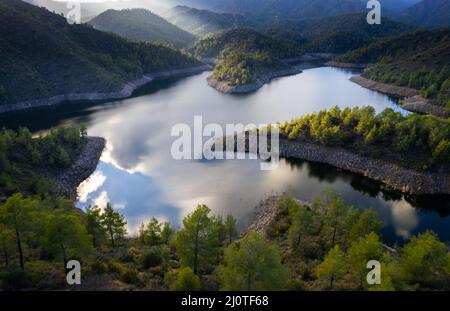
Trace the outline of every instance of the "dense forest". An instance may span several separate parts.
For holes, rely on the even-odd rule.
[[[342,146],[357,153],[396,162],[403,166],[415,168],[421,170],[448,171],[450,160],[450,121],[428,116],[412,114],[405,116],[389,108],[380,113],[376,114],[372,106],[360,108],[343,108],[335,107],[329,110],[323,110],[314,114],[308,114],[281,125],[281,133],[291,140],[300,140],[304,139],[311,140],[317,143],[334,146]]]
[[[105,208],[87,207],[85,213],[81,213],[69,202],[62,200],[53,201],[15,194],[0,205],[0,243],[2,263],[0,267],[0,288],[8,290],[17,289],[66,289],[65,268],[68,260],[77,259],[82,263],[82,289],[129,290],[316,290],[324,289],[393,290],[448,289],[450,273],[450,258],[443,243],[431,231],[413,237],[404,247],[387,248],[382,244],[379,230],[383,225],[375,211],[369,208],[362,212],[344,203],[337,194],[330,190],[314,200],[312,205],[300,202],[289,196],[282,196],[274,205],[276,215],[263,232],[250,231],[239,239],[235,218],[231,214],[224,217],[213,215],[207,206],[201,205],[183,219],[183,226],[176,232],[168,222],[161,222],[154,218],[142,225],[136,238],[127,237],[126,219],[109,204]],[[382,264],[382,284],[370,287],[365,281],[367,261],[375,259]]]
[[[346,15],[312,19],[296,20],[283,19],[274,22],[266,29],[267,33],[275,37],[301,43],[306,52],[334,53],[341,54],[367,45],[373,42],[377,39],[397,35],[407,31],[412,31],[416,27],[400,23],[385,17],[382,24],[374,27],[366,22],[366,14],[351,14]]]
[[[123,37],[134,40],[147,41],[165,44],[170,44],[177,48],[189,47],[195,40],[195,36],[181,29],[155,14],[150,11],[143,9],[132,9],[119,11],[113,10],[105,11],[88,22],[88,24],[101,31],[112,32]]]
[[[29,130],[25,128],[21,128],[17,132],[12,130],[2,129],[0,133],[0,201],[4,201],[5,198],[17,192],[25,194],[35,194],[40,196],[44,196],[52,192],[54,185],[54,179],[59,172],[68,167],[78,156],[85,143],[86,131],[82,128],[65,128],[61,127],[52,130],[44,136],[40,138],[33,138]]]
[[[399,19],[405,22],[411,23],[423,26],[431,27],[435,27],[450,26],[450,2],[447,0],[422,0],[417,3],[413,6],[406,9],[399,14]]]
[[[372,63],[374,65],[364,72],[363,76],[377,81],[415,88],[421,90],[424,97],[433,99],[438,105],[446,105],[450,110],[450,74],[449,70],[450,58],[450,29],[438,29],[436,30],[420,30],[415,32],[403,34],[392,38],[382,39],[370,45],[348,53],[338,58],[339,61],[354,63]]]
[[[257,78],[275,70],[279,70],[291,68],[281,61],[287,58],[294,58],[300,56],[301,50],[299,46],[293,43],[280,39],[276,39],[260,33],[255,30],[247,28],[236,28],[212,34],[197,42],[194,47],[196,55],[200,57],[217,58],[221,61],[215,68],[213,76],[220,81],[226,81],[233,85],[241,85],[250,83],[256,80]]]
[[[64,18],[42,8],[38,8],[18,0],[2,0],[0,4],[0,42],[0,103],[9,103],[70,93],[82,93],[98,91],[115,91],[121,89],[124,83],[141,76],[142,74],[167,69],[188,67],[199,64],[194,58],[164,46],[147,43],[133,43],[114,35],[95,30],[91,26],[81,25],[69,25]]]

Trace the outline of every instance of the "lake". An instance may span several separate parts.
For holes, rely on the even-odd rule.
[[[314,67],[309,64],[303,64],[303,73],[293,76],[276,79],[253,94],[245,95],[222,94],[209,87],[206,82],[207,72],[186,78],[156,82],[139,92],[143,95],[129,99],[100,104],[69,105],[7,116],[0,120],[2,124],[10,127],[27,126],[35,132],[44,131],[59,124],[85,124],[90,135],[101,136],[107,138],[107,147],[95,173],[80,186],[78,206],[96,205],[103,206],[108,202],[126,216],[130,232],[134,234],[141,223],[154,216],[162,220],[169,220],[176,228],[180,225],[182,218],[194,210],[197,204],[206,204],[217,214],[233,213],[242,227],[248,222],[256,205],[264,198],[271,194],[291,191],[302,200],[310,200],[319,195],[326,189],[334,189],[340,193],[345,201],[360,209],[372,207],[378,212],[385,225],[382,231],[384,241],[389,244],[402,243],[411,235],[428,230],[434,230],[443,241],[450,242],[450,200],[446,197],[421,197],[405,196],[397,192],[385,190],[380,183],[324,165],[282,159],[278,169],[271,171],[261,171],[259,160],[174,160],[171,156],[171,146],[175,138],[170,136],[174,124],[185,123],[192,127],[195,115],[203,116],[203,123],[217,123],[223,125],[229,123],[258,124],[289,120],[295,117],[335,106],[350,107],[369,105],[380,111],[388,107],[404,113],[389,97],[363,88],[348,80],[355,72],[327,67]]]

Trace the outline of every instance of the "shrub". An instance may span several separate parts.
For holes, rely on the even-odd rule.
[[[169,289],[173,291],[195,291],[200,290],[200,280],[198,276],[194,274],[191,268],[186,267],[181,269],[176,273],[170,272],[166,274],[165,281],[169,286]]]
[[[11,264],[0,271],[0,278],[1,282],[0,284],[0,288],[4,290],[17,290],[24,289],[30,285],[27,273],[18,266],[14,264]]]
[[[162,264],[163,260],[162,252],[160,247],[151,247],[151,248],[143,252],[141,256],[141,265],[143,269],[148,269],[152,267],[158,266]]]

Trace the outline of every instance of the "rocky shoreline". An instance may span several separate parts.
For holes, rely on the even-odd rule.
[[[288,158],[298,158],[313,162],[324,163],[348,171],[359,174],[374,180],[379,181],[394,189],[405,193],[417,195],[427,195],[450,194],[450,174],[445,174],[431,173],[419,171],[402,167],[396,164],[381,160],[359,155],[341,148],[335,148],[299,141],[290,141],[286,139],[280,139],[280,156]]]
[[[230,94],[244,94],[253,92],[259,89],[263,86],[268,83],[272,80],[276,78],[287,76],[295,75],[300,73],[303,71],[297,68],[284,69],[286,70],[275,71],[265,76],[259,78],[254,82],[249,84],[241,85],[230,85],[230,83],[226,81],[220,81],[213,77],[212,75],[207,78],[208,85],[223,93]]]
[[[80,183],[87,179],[96,169],[100,158],[106,143],[105,139],[101,137],[85,137],[86,141],[82,151],[76,161],[67,169],[57,176],[55,180],[56,188],[56,192],[60,195],[73,201],[77,200],[77,189]]]
[[[385,94],[393,97],[400,98],[412,97],[414,96],[421,95],[419,91],[415,89],[397,86],[379,82],[368,79],[358,75],[350,78],[349,80],[365,88]]]
[[[450,117],[450,111],[447,111],[444,107],[433,104],[428,100],[423,98],[420,94],[416,96],[410,97],[399,100],[399,106],[408,111],[423,114],[431,114],[438,117],[442,118],[446,118]]]
[[[300,140],[295,140],[291,141],[284,137],[280,137],[279,142],[279,147],[280,157],[289,158],[295,158],[318,163],[327,164],[343,170],[355,173],[383,183],[389,187],[403,193],[415,195],[450,195],[450,174],[446,173],[431,173],[403,167],[397,164],[382,160],[360,155],[339,147],[330,147]],[[234,150],[238,152],[249,152],[249,150],[258,150],[257,146],[253,145],[249,146],[249,135],[246,135],[245,142],[245,150],[238,150],[238,146],[234,142]],[[225,137],[225,145],[229,141],[230,137]],[[270,142],[268,142],[269,147],[270,149]]]
[[[253,231],[258,233],[265,234],[270,224],[275,221],[278,214],[277,204],[282,195],[271,195],[261,201],[255,208],[253,217],[250,223],[243,229],[241,233],[241,237],[245,236],[249,233]],[[294,198],[299,205],[307,206],[308,208],[312,208],[312,204],[310,202],[304,201]],[[396,254],[398,250],[383,243],[383,247],[392,254]]]
[[[368,67],[369,65],[370,64],[354,63],[347,63],[335,61],[330,61],[324,64],[327,66],[340,68],[347,69],[364,69]]]
[[[93,101],[116,100],[130,97],[133,93],[135,91],[141,87],[157,79],[165,79],[175,77],[181,77],[196,74],[204,71],[211,70],[212,66],[205,64],[204,65],[182,69],[178,69],[152,73],[143,76],[139,79],[126,83],[120,91],[103,93],[102,92],[80,93],[76,93],[59,95],[47,98],[25,101],[13,104],[8,104],[0,105],[0,114],[21,111],[36,108],[49,107],[65,103],[85,101]]]
[[[241,235],[242,237],[246,235],[252,231],[264,234],[269,226],[275,219],[277,215],[277,204],[281,196],[282,195],[271,195],[266,198],[262,200],[255,208],[253,217],[251,222],[242,230]],[[310,202],[303,201],[296,199],[297,202],[302,205],[311,206]]]
[[[410,88],[397,86],[379,82],[368,79],[361,76],[355,76],[350,78],[351,81],[365,88],[385,94],[400,99],[398,105],[404,109],[414,113],[429,114],[439,117],[445,118],[449,116],[449,112],[444,107],[433,104],[430,100],[423,98],[418,90]]]

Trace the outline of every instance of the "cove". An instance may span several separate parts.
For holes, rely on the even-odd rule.
[[[105,150],[96,171],[79,189],[78,207],[97,204],[102,205],[109,201],[127,218],[130,233],[134,233],[142,222],[154,216],[162,220],[169,220],[178,228],[183,217],[195,209],[197,204],[206,204],[217,214],[232,213],[243,226],[250,221],[255,206],[268,195],[289,190],[302,200],[310,200],[329,187],[338,191],[346,202],[360,209],[371,207],[378,212],[385,225],[382,231],[383,239],[387,244],[402,243],[411,235],[428,230],[436,231],[442,241],[450,242],[450,201],[448,197],[419,197],[407,196],[387,189],[381,184],[360,176],[342,171],[329,166],[289,159],[281,159],[278,169],[271,171],[260,171],[260,162],[252,160],[187,160],[179,161],[172,159],[170,152],[173,139],[170,135],[171,128],[178,123],[191,124],[195,115],[202,115],[204,123],[225,124],[229,123],[256,124],[289,120],[295,117],[335,106],[350,107],[369,105],[380,111],[388,107],[407,113],[397,106],[393,100],[382,94],[365,89],[348,80],[359,72],[327,67],[315,67],[309,64],[301,64],[303,73],[274,80],[254,93],[243,95],[222,94],[207,85],[206,78],[212,73],[208,72],[181,79],[160,81],[145,88],[134,98],[99,104],[71,105],[7,116],[0,119],[0,124],[9,127],[28,126],[36,133],[60,124],[85,124],[90,135],[104,137],[107,141]]]

